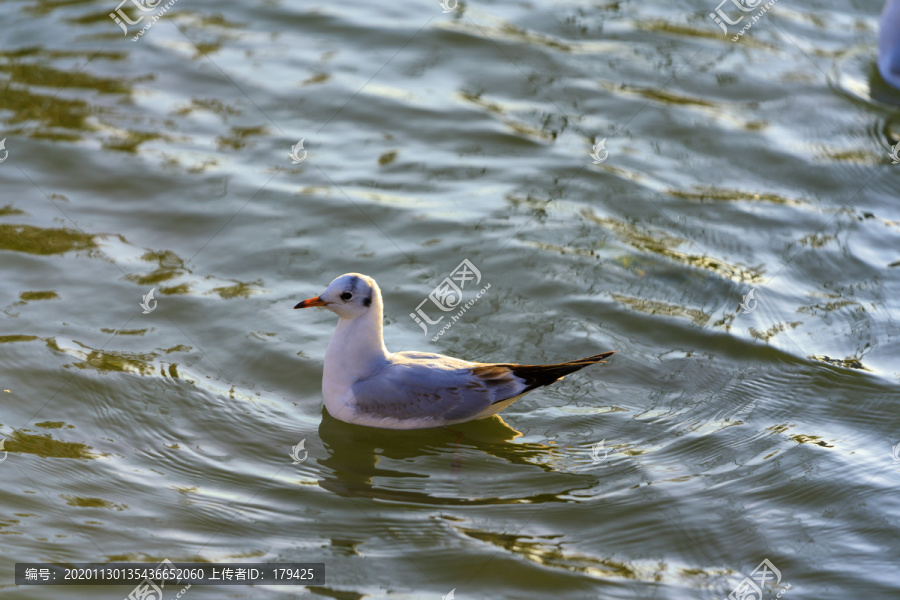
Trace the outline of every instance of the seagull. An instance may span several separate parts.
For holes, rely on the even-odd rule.
[[[339,321],[325,353],[322,390],[325,406],[329,414],[343,422],[388,429],[415,429],[446,426],[489,417],[501,411],[528,392],[551,384],[569,374],[599,362],[615,353],[610,351],[563,363],[542,365],[472,362],[430,352],[388,352],[383,341],[383,306],[381,292],[374,278],[358,273],[348,273],[335,278],[321,295],[298,302],[293,308],[324,307],[338,315]]]
[[[900,0],[888,0],[883,8],[880,19],[879,32],[879,46],[878,69],[885,81],[895,88],[900,89]]]

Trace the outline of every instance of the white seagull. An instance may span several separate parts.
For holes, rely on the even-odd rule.
[[[388,352],[383,341],[383,307],[381,291],[373,278],[357,273],[347,273],[333,280],[321,295],[299,302],[294,308],[325,307],[339,316],[339,322],[325,354],[323,377],[323,398],[328,413],[341,421],[368,426],[393,429],[413,429],[444,426],[489,417],[501,411],[528,392],[555,382],[566,375],[603,360],[615,353],[610,351],[563,363],[544,365],[472,362],[429,352]]]

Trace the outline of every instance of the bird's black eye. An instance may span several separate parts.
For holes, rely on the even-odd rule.
[[[352,293],[348,292],[343,292],[340,296],[341,299],[345,301],[349,301],[353,297]]]

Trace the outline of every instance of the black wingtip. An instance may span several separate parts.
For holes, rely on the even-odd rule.
[[[579,359],[569,362],[572,363],[582,363],[593,364],[602,361],[607,358],[616,353],[616,351],[609,351]]]
[[[599,354],[563,363],[544,365],[503,365],[510,368],[513,374],[523,380],[527,386],[523,393],[554,383],[566,375],[576,372],[587,366],[601,362],[616,352],[608,351]]]

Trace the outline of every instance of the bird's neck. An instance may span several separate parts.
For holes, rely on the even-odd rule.
[[[344,380],[350,385],[382,367],[387,361],[388,352],[384,344],[382,326],[383,312],[380,298],[376,297],[367,313],[360,317],[352,320],[341,318],[326,351],[324,369],[326,378]]]

